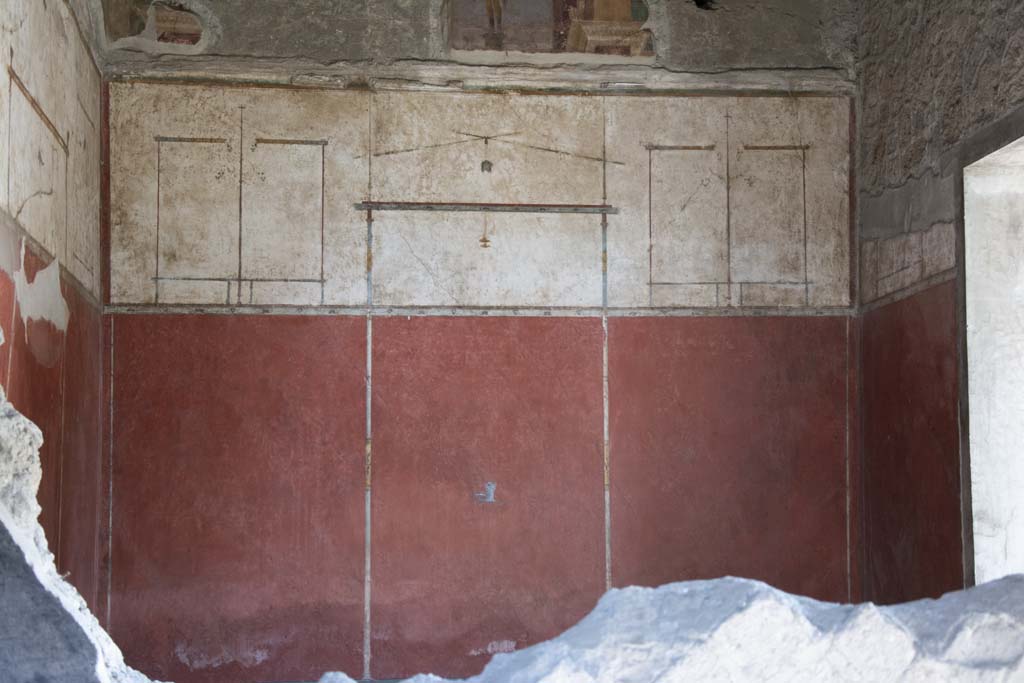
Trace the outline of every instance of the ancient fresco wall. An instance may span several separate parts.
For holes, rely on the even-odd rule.
[[[339,92],[119,84],[112,87],[112,304],[363,306],[368,298],[380,306],[631,308],[843,307],[849,305],[849,103],[844,98],[608,97]],[[411,206],[426,203],[500,206]]]
[[[40,427],[44,436],[41,451],[42,478],[37,497],[41,506],[40,521],[59,570],[66,575],[94,610],[101,611],[100,592],[101,419],[100,404],[101,343],[100,296],[100,156],[102,132],[100,76],[65,2],[0,2],[0,331],[0,382],[10,402]]]
[[[100,76],[81,37],[74,18],[63,3],[32,2],[28,3],[4,3],[0,10],[0,54],[3,60],[0,99],[0,206],[49,254],[57,259],[85,289],[98,298],[100,277],[99,211],[100,195]]]
[[[335,91],[117,83],[111,86],[112,165],[110,452],[113,479],[110,624],[133,665],[183,683],[250,677],[302,681],[317,667],[387,679],[429,670],[458,676],[478,672],[490,655],[535,644],[584,615],[608,586],[743,573],[818,597],[855,599],[851,445],[849,227],[849,100],[824,97],[610,97]],[[736,549],[702,539],[709,496],[748,501],[723,511],[722,532],[774,539]],[[297,548],[313,559],[300,586],[283,577]],[[307,624],[328,635],[329,651],[299,648]],[[201,531],[212,524],[227,530],[214,539]],[[194,515],[170,519],[186,503]]]

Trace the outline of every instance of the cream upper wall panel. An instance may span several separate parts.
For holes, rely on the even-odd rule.
[[[1,2],[0,7],[0,65],[0,111],[0,209],[9,210],[9,195],[8,172],[9,115],[11,90],[9,86],[9,77],[6,71],[9,64],[12,41],[16,27],[14,2]]]
[[[354,305],[366,302],[366,215],[353,207],[368,196],[368,138],[370,95],[363,93],[301,90],[257,89],[245,90],[243,230],[243,276],[254,279],[253,303],[321,303],[332,305]]]
[[[373,303],[392,306],[600,306],[602,302],[601,219],[595,215],[374,211],[372,259],[366,259],[367,212],[354,209],[359,201],[612,204],[619,212],[608,217],[608,303],[614,307],[845,306],[849,296],[849,103],[843,98],[607,97],[376,93],[115,83],[112,89],[112,300],[117,303],[360,305],[366,302],[366,266],[372,264]]]
[[[609,300],[611,306],[846,306],[849,302],[849,101],[839,98],[606,98],[608,157],[625,165],[608,163],[609,202],[620,208],[620,214],[609,219]]]
[[[603,119],[600,98],[566,96],[474,95],[430,93],[393,93],[376,95],[373,100],[372,199],[382,201],[597,204],[602,202]]]
[[[0,10],[0,52],[3,56],[5,86],[0,95],[0,160],[3,207],[49,252],[69,269],[73,276],[98,297],[100,286],[99,204],[100,200],[100,77],[78,33],[72,16],[63,2],[5,3]]]
[[[726,223],[727,101],[721,98],[611,97],[605,99],[607,152],[610,162],[607,166],[608,202],[620,210],[608,220],[609,304],[614,307],[677,306],[714,306],[718,303],[717,282],[727,275]],[[652,281],[666,284],[652,286]]]
[[[602,251],[600,216],[496,213],[459,213],[384,212],[375,214],[373,256],[373,300],[375,304],[401,306],[513,306],[590,307],[602,305],[601,255]]]
[[[69,176],[68,197],[69,206],[67,238],[62,259],[72,274],[92,292],[98,296],[101,288],[102,269],[99,238],[102,118],[100,76],[92,64],[87,47],[79,40],[73,40],[72,48],[73,79],[77,87],[65,89],[66,109],[68,113]]]
[[[352,305],[365,303],[366,222],[354,205],[366,197],[368,177],[367,141],[369,96],[363,93],[180,86],[114,84],[111,89],[112,188],[112,302],[141,303]]]

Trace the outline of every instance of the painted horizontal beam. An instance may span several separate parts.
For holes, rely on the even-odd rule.
[[[376,318],[385,317],[596,317],[720,317],[855,317],[858,309],[851,307],[826,307],[814,308],[792,307],[739,307],[691,308],[653,307],[647,308],[549,307],[512,306],[504,307],[469,306],[394,306],[390,305],[360,306],[257,304],[224,305],[214,304],[112,304],[104,307],[104,314],[129,315],[165,315],[180,314],[215,315],[299,315],[322,316],[364,316],[369,312]]]
[[[520,213],[593,214],[618,214],[618,208],[608,205],[560,204],[517,204],[450,202],[391,202],[369,201],[355,204],[355,208],[362,211],[427,211],[450,212],[497,212]]]

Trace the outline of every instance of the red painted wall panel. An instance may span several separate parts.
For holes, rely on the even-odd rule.
[[[956,308],[955,284],[950,282],[866,313],[863,320],[863,358],[866,560],[867,598],[882,604],[936,596],[963,586],[960,498]]]
[[[130,663],[153,677],[178,682],[316,680],[325,669],[360,673],[363,582],[363,469],[365,402],[365,322],[362,318],[258,316],[114,316],[113,445],[112,633]]]
[[[8,398],[17,409],[41,429],[44,439],[40,452],[42,478],[37,496],[42,508],[40,518],[50,549],[56,556],[59,552],[60,477],[63,394],[63,370],[65,334],[48,321],[29,319],[27,326],[18,311],[15,316],[10,339],[10,367],[8,379]],[[27,248],[24,263],[26,277],[30,283],[48,262]]]
[[[604,589],[602,373],[602,327],[597,319],[439,318],[386,318],[373,322],[373,596],[372,601],[373,677],[389,679],[426,671],[459,677],[479,672],[495,650],[521,647],[554,636],[588,613]],[[488,481],[494,483],[494,503],[485,502]]]
[[[102,614],[99,601],[100,568],[99,545],[101,530],[102,449],[101,350],[102,338],[101,315],[97,307],[83,295],[77,287],[65,283],[62,289],[70,311],[65,347],[62,435],[61,481],[59,569],[83,596],[94,613]]]
[[[611,458],[612,573],[614,585],[655,585],[675,581],[733,575],[763,580],[788,591],[831,600],[847,599],[846,459],[847,421],[847,322],[846,318],[762,317],[754,318],[661,318],[611,319],[609,327]]]
[[[16,311],[14,282],[7,273],[0,271],[0,329],[3,335],[3,344],[0,348],[0,384],[4,387],[5,395],[9,395],[8,373],[11,356],[13,329],[13,318]]]

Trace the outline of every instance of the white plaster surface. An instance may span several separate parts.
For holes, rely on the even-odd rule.
[[[759,582],[735,578],[676,583],[654,588],[633,587],[610,590],[587,617],[555,639],[510,654],[496,654],[480,675],[466,680],[470,683],[673,683],[685,681],[777,682],[870,681],[878,683],[950,681],[1005,682],[1022,680],[1024,673],[1024,576],[1018,575],[939,598],[892,606],[832,604],[790,595]],[[320,683],[351,683],[352,679],[337,673],[324,676]],[[436,683],[444,679],[424,674],[410,679],[408,683]]]
[[[1024,570],[1024,388],[1024,164],[1000,165],[997,158],[965,169],[965,247],[967,298],[967,325],[971,474],[976,580],[980,582]]]
[[[114,84],[111,88],[112,302],[139,303],[356,305],[365,302],[366,217],[353,206],[367,197],[369,159],[367,152],[369,97],[366,93],[256,88]]]
[[[609,218],[609,293],[611,306],[842,306],[849,303],[849,102],[840,98],[675,98],[605,98],[607,155],[619,163],[607,165],[608,202],[620,208],[620,214]]]
[[[0,2],[0,61],[2,65],[0,95],[0,206],[54,257],[64,264],[83,286],[98,297],[100,289],[100,141],[101,135],[100,76],[64,2]]]
[[[58,574],[53,557],[48,548],[42,527],[37,522],[40,510],[36,495],[43,474],[38,452],[43,440],[40,430],[13,408],[0,389],[0,520],[24,554],[26,561],[43,587],[56,598],[82,629],[97,651],[96,676],[101,683],[148,683],[149,679],[125,665],[120,651],[89,610],[82,596]]]
[[[604,297],[602,222],[598,215],[385,211],[373,212],[372,254],[367,255],[367,214],[353,205],[367,199],[379,202],[612,205],[619,213],[608,217],[608,304],[615,307],[844,306],[849,304],[849,101],[839,97],[615,97],[417,92],[343,92],[142,84],[112,85],[112,299],[114,303],[363,305],[369,266],[374,304],[383,306],[600,307]]]

